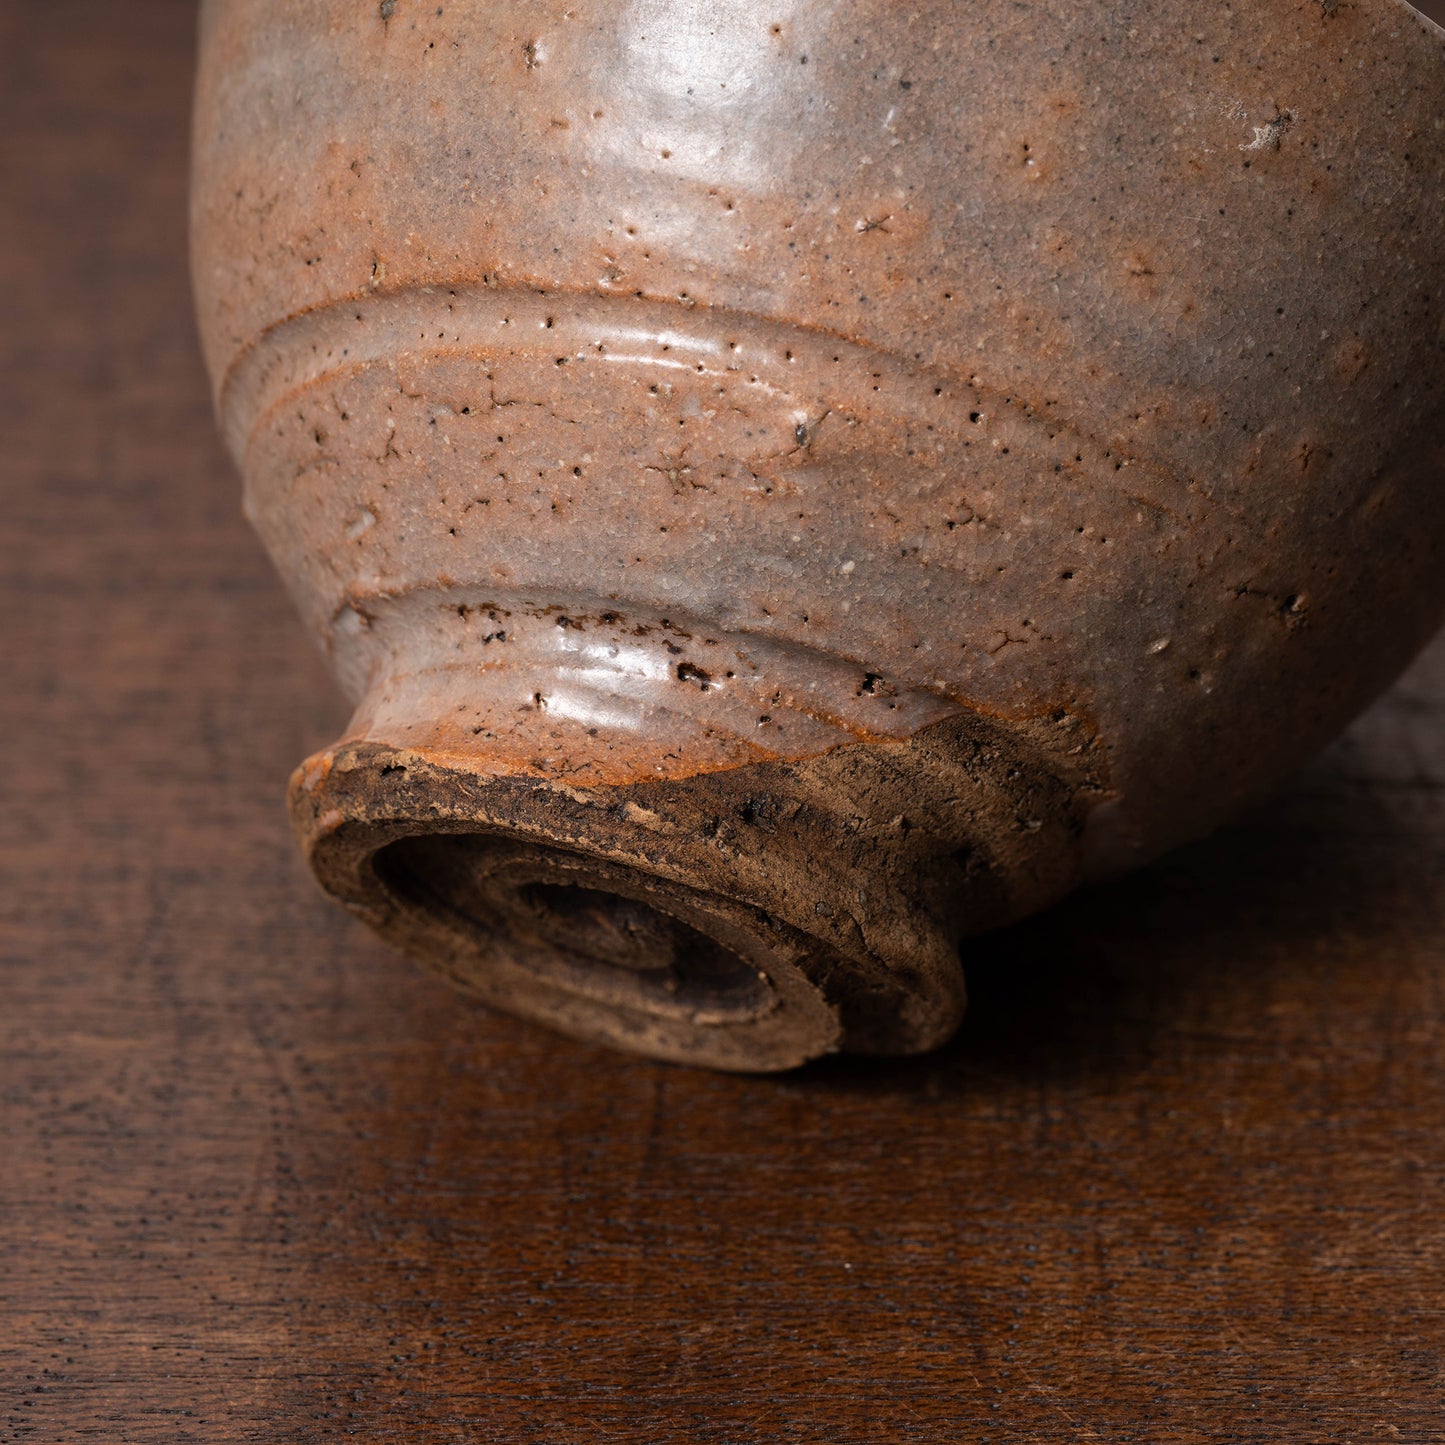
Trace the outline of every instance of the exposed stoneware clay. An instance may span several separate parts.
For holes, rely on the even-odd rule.
[[[204,6],[195,144],[194,257],[202,330],[225,435],[246,479],[247,508],[357,707],[346,736],[298,770],[291,793],[298,835],[324,888],[413,955],[499,1008],[646,1054],[737,1069],[782,1068],[831,1050],[911,1052],[946,1039],[964,1007],[957,941],[1204,832],[1330,736],[1398,671],[1445,611],[1445,33],[1397,0],[1143,0],[1126,6],[934,0],[212,0]]]

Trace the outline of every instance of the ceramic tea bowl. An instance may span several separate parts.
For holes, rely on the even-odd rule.
[[[1391,679],[1440,621],[1445,598],[1445,33],[1398,0],[1260,0],[1247,6],[1156,0],[1115,7],[928,0],[210,0],[203,9],[194,170],[194,283],[219,414],[255,524],[357,709],[344,737],[300,767],[291,787],[295,827],[321,885],[403,949],[489,1003],[575,1034],[664,1058],[742,1069],[782,1068],[831,1050],[908,1052],[946,1039],[964,1007],[959,942],[1208,830],[1330,736]]]

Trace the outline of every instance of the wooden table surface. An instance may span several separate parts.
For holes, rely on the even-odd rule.
[[[320,898],[291,844],[280,799],[289,768],[339,730],[343,709],[238,510],[238,485],[218,446],[192,331],[185,265],[186,121],[194,18],[189,0],[63,2],[0,9],[0,545],[0,732],[6,747],[0,826],[0,1440],[570,1442],[1445,1442],[1445,642],[1283,795],[1209,841],[969,951],[973,1009],[955,1045],[919,1062],[821,1066],[775,1080],[723,1077],[624,1060],[479,1011],[400,961]]]

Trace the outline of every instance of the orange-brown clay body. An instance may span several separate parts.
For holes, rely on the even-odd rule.
[[[297,772],[293,816],[322,885],[415,955],[502,1008],[647,1053],[728,1067],[780,1068],[834,1048],[906,1052],[942,1041],[963,1008],[956,942],[1206,830],[1333,732],[1400,668],[1445,610],[1445,34],[1398,0],[1092,6],[730,0],[442,1],[208,0],[197,105],[194,222],[196,289],[222,424],[246,480],[248,510],[358,707],[346,737]]]

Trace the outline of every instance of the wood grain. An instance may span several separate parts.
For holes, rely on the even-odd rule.
[[[952,1048],[912,1064],[817,1067],[779,1080],[718,1077],[616,1058],[480,1012],[408,968],[321,900],[291,845],[280,800],[288,769],[338,730],[343,711],[237,509],[237,486],[219,450],[193,337],[185,268],[186,117],[194,14],[188,0],[65,3],[0,11],[0,338],[6,420],[0,456],[0,720],[7,764],[0,820],[0,1294],[0,1440],[546,1442],[1330,1441],[1445,1441],[1445,644],[1279,797],[1210,841],[971,950],[972,1013]]]

